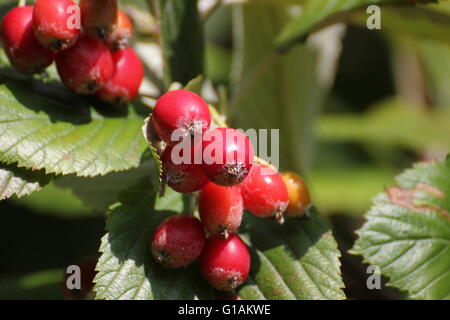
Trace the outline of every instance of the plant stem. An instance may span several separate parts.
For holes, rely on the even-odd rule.
[[[140,94],[141,97],[150,98],[148,99],[158,100],[159,98],[158,96],[154,96],[149,94]]]
[[[265,72],[269,71],[272,66],[278,61],[281,56],[275,51],[271,51],[263,57],[253,69],[249,72],[247,74],[242,80],[240,85],[237,89],[237,92],[233,96],[230,103],[233,107],[239,104],[248,90],[250,90],[255,83],[257,79],[264,75]],[[234,107],[233,110],[234,113]]]
[[[215,1],[213,4],[213,5],[203,12],[202,11],[201,19],[204,24],[212,15],[222,4],[222,0],[215,0]]]
[[[228,126],[225,119],[224,118],[214,107],[210,106],[210,111],[212,118],[213,122],[219,127],[223,127],[227,128]]]
[[[18,2],[18,6],[21,7],[25,6],[26,4],[26,0],[19,0]]]
[[[157,0],[147,0],[148,5],[150,9],[151,13],[157,21],[159,18],[159,13]]]
[[[195,216],[195,212],[197,207],[197,201],[198,193],[195,193],[190,196],[190,203],[189,214]]]

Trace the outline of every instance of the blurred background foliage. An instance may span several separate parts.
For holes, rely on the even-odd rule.
[[[372,197],[394,183],[394,175],[420,160],[443,159],[450,149],[450,3],[446,2],[413,8],[382,8],[382,30],[368,30],[365,26],[365,9],[342,18],[347,24],[330,24],[313,34],[304,42],[281,54],[276,51],[275,41],[286,24],[301,15],[301,1],[257,1],[244,4],[223,5],[213,12],[204,26],[205,48],[205,77],[204,96],[210,99],[236,128],[281,128],[281,169],[299,171],[310,185],[314,204],[322,214],[328,217],[343,254],[343,272],[348,298],[382,299],[403,297],[392,289],[369,291],[365,288],[366,273],[359,258],[346,255],[355,238],[354,231],[361,226],[362,216],[370,207]],[[53,180],[40,191],[19,199],[15,197],[0,202],[1,221],[0,226],[0,298],[62,298],[60,287],[65,267],[83,257],[96,255],[104,228],[104,210],[128,184],[121,184],[122,174],[126,174],[130,186],[139,176],[139,170],[150,170],[144,167],[125,173],[114,173],[103,177],[88,179],[67,176]],[[128,0],[121,3],[134,20],[138,33],[134,44],[147,66],[147,77],[143,92],[158,95],[165,87],[161,65],[161,56],[155,43],[155,20],[149,15],[146,1]],[[0,0],[0,16],[13,6],[15,2]]]

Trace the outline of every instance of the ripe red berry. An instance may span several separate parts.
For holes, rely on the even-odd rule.
[[[240,131],[230,128],[218,128],[205,133],[203,139],[203,169],[208,179],[216,184],[223,186],[230,186],[240,184],[246,177],[251,169],[254,157],[254,149],[252,143],[248,137]]]
[[[118,12],[118,7],[117,0],[80,0],[79,4],[81,13],[81,23],[85,32],[100,39],[105,40],[112,34],[116,27]]]
[[[103,100],[115,104],[127,103],[133,100],[137,97],[144,75],[144,69],[140,59],[131,47],[118,51],[112,52],[112,56],[114,67],[114,72],[112,78],[97,92],[97,96]]]
[[[280,174],[273,169],[266,166],[258,165],[254,165],[251,170],[250,173],[241,186],[241,190],[245,208],[258,217],[274,217],[278,223],[283,223],[283,214],[287,207],[289,202],[288,192],[285,184]]]
[[[157,262],[161,263],[164,267],[171,268],[177,268],[185,266],[189,264],[200,256],[205,243],[205,233],[199,220],[190,215],[184,214],[179,214],[171,217],[162,222],[157,228],[154,233],[151,242],[151,249],[153,256]]]
[[[72,16],[77,13],[70,9],[75,8],[75,4],[73,0],[37,0],[34,6],[33,17],[33,27],[35,35],[39,42],[44,46],[50,49],[57,50],[62,50],[74,44],[80,33],[80,27],[75,25],[76,21],[75,22]]]
[[[190,91],[184,90],[173,90],[160,97],[154,109],[152,119],[157,133],[162,140],[169,144],[175,144],[179,141],[172,141],[172,133],[177,132],[183,137],[198,135],[202,134],[210,127],[211,117],[208,105],[201,97]]]
[[[116,29],[110,35],[107,40],[110,49],[114,51],[124,49],[128,47],[133,34],[133,25],[126,13],[120,10],[118,12]]]
[[[310,195],[307,184],[305,182],[300,176],[293,172],[285,172],[282,176],[288,191],[289,199],[289,204],[286,210],[286,215],[293,217],[300,217],[304,216],[308,208],[311,204],[311,200]]]
[[[65,50],[58,53],[56,57],[56,64],[59,75],[66,86],[78,93],[83,94],[90,94],[95,92],[105,85],[112,77],[114,69],[113,61],[109,50],[103,42],[97,39],[87,35],[82,35],[74,45]]]
[[[236,232],[241,223],[244,208],[241,194],[239,186],[226,187],[220,186],[210,182],[201,191],[199,199],[199,212],[201,220],[206,230],[210,233],[225,239],[231,234]]]
[[[208,180],[202,171],[201,164],[195,162],[196,153],[200,151],[198,147],[192,147],[189,149],[190,153],[190,157],[188,154],[184,154],[185,150],[181,149],[179,152],[170,146],[167,146],[162,155],[161,158],[163,173],[163,181],[173,189],[178,192],[183,193],[189,193],[197,191],[203,188],[208,182]],[[186,155],[186,159],[182,158]],[[201,159],[201,153],[200,155],[200,161]]]
[[[216,289],[224,291],[230,291],[236,288],[246,280],[250,269],[250,256],[247,247],[237,235],[232,235],[226,239],[222,239],[217,236],[213,236],[209,237],[206,243],[200,259],[200,264],[201,272],[205,280],[209,282]]]
[[[34,35],[32,23],[33,7],[31,6],[15,7],[5,15],[1,23],[1,28],[0,33],[4,49],[7,56],[12,65],[19,71],[26,74],[42,73],[54,60],[54,53],[50,50],[42,46],[37,40]]]

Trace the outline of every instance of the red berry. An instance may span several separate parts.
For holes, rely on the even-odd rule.
[[[81,23],[85,32],[91,35],[99,38],[105,41],[112,33],[115,30],[118,16],[118,7],[117,0],[80,0],[79,4],[81,13]]]
[[[114,69],[113,61],[109,50],[103,42],[95,38],[83,34],[74,45],[63,51],[58,53],[56,57],[56,64],[59,75],[66,86],[80,94],[90,94],[95,92],[105,85],[112,77]]]
[[[44,46],[50,49],[57,50],[62,50],[74,44],[80,33],[80,27],[75,25],[75,22],[72,17],[77,12],[70,10],[76,6],[73,0],[37,0],[34,7],[33,16],[33,27],[35,35],[39,42]]]
[[[34,35],[32,23],[33,6],[15,7],[5,15],[1,23],[1,27],[0,34],[5,52],[12,65],[19,71],[26,74],[42,73],[54,60],[54,53],[50,50],[42,46],[37,40]]]
[[[111,79],[97,92],[97,96],[103,100],[111,103],[118,104],[127,103],[133,100],[137,97],[144,75],[144,69],[140,59],[131,47],[123,50],[113,52],[112,57],[114,65],[114,73]]]
[[[250,269],[250,256],[247,247],[237,235],[232,235],[226,239],[222,239],[217,236],[213,236],[209,237],[206,243],[200,259],[200,264],[201,272],[205,280],[209,282],[216,289],[224,291],[230,291],[236,288],[246,280]]]
[[[230,128],[218,128],[205,133],[203,139],[203,169],[209,180],[219,185],[226,186],[230,186],[240,184],[246,177],[251,169],[254,157],[254,149],[252,143],[248,137],[240,131]]]
[[[189,264],[200,256],[205,243],[205,233],[199,220],[190,215],[184,214],[178,214],[167,219],[158,226],[153,235],[151,243],[151,249],[153,256],[157,262],[161,263],[164,267],[171,268],[177,268],[185,266]]]
[[[196,154],[200,151],[198,147],[191,147],[189,150],[191,155],[186,155],[186,159],[183,159],[185,149],[177,150],[170,146],[167,146],[161,157],[163,172],[163,181],[173,189],[178,192],[183,193],[189,193],[197,191],[203,188],[208,182],[208,180],[202,170],[200,163],[195,163]],[[200,161],[201,159],[201,153],[200,155]]]
[[[133,27],[132,23],[126,13],[121,10],[118,10],[117,24],[116,28],[108,38],[107,41],[110,48],[113,51],[127,48],[129,46],[129,42],[132,36],[133,32]]]
[[[199,198],[199,212],[201,220],[206,230],[211,234],[220,236],[222,238],[226,238],[231,234],[236,232],[241,223],[244,208],[243,207],[243,202],[239,186],[225,187],[217,185],[213,183],[210,183],[202,189]]]
[[[289,202],[288,191],[281,175],[273,169],[266,166],[258,165],[254,165],[251,170],[250,173],[241,186],[241,190],[245,208],[258,217],[274,217],[278,223],[283,223],[283,214],[287,207]]]
[[[203,134],[210,126],[211,121],[211,117],[208,105],[201,97],[192,92],[185,90],[175,90],[166,93],[160,97],[154,109],[152,119],[157,133],[162,140],[170,144],[176,144],[178,141],[172,141],[171,137],[174,132],[178,133],[183,137]]]

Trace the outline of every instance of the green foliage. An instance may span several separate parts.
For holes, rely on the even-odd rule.
[[[427,110],[403,99],[390,99],[374,107],[371,111],[366,114],[361,115],[349,114],[342,114],[336,115],[330,114],[322,116],[319,120],[317,127],[318,135],[323,141],[334,142],[356,142],[398,146],[407,148],[418,151],[423,151],[431,145],[450,151],[450,128],[447,123],[450,118],[449,109]]]
[[[40,271],[34,273],[17,277],[10,277],[0,280],[0,299],[5,300],[16,299],[20,300],[39,299],[62,299],[62,285],[64,278],[64,272],[60,269],[52,269],[48,270]]]
[[[417,49],[424,64],[426,76],[428,80],[428,92],[434,104],[440,107],[445,107],[450,108],[450,94],[447,83],[450,83],[450,45],[436,41],[424,40],[426,41],[415,41],[418,48]]]
[[[79,176],[90,176],[103,175],[113,171],[127,170],[138,165],[142,154],[145,149],[145,142],[141,135],[140,128],[142,124],[142,117],[137,114],[131,106],[128,110],[119,110],[115,113],[101,108],[93,109],[84,99],[73,101],[70,105],[62,99],[54,97],[60,94],[61,88],[44,87],[38,83],[25,84],[17,81],[7,80],[0,85],[0,161],[11,163],[17,162],[20,167],[25,167],[35,169],[45,169],[45,173],[68,174],[74,173]],[[68,100],[74,97],[63,90],[64,98]],[[30,85],[35,87],[36,91],[30,92]]]
[[[394,170],[375,167],[352,167],[346,168],[326,168],[313,170],[308,177],[308,181],[311,191],[313,204],[318,208],[323,215],[330,215],[336,213],[342,213],[357,217],[362,216],[370,207],[373,196],[386,186],[393,182]]]
[[[329,227],[316,209],[331,214],[336,212],[358,216],[369,207],[369,199],[391,181],[391,167],[369,165],[319,168],[307,174],[312,165],[317,134],[323,142],[357,144],[368,150],[388,148],[405,149],[422,155],[431,149],[450,151],[448,76],[450,9],[448,3],[428,5],[429,0],[280,0],[250,1],[232,7],[233,38],[231,45],[226,37],[220,45],[203,43],[205,26],[195,0],[122,1],[121,5],[132,5],[135,10],[160,8],[152,12],[160,27],[148,40],[162,49],[163,72],[148,69],[146,85],[156,85],[158,95],[175,82],[180,82],[186,89],[201,94],[205,79],[219,85],[220,106],[234,127],[262,129],[280,129],[280,150],[281,168],[305,173],[312,191],[313,204],[308,219],[290,219],[282,226],[246,213],[239,233],[250,249],[252,260],[250,277],[237,291],[243,299],[345,299],[338,246]],[[106,216],[106,232],[101,241],[95,288],[96,299],[214,299],[214,291],[201,279],[197,262],[181,270],[166,270],[155,262],[150,252],[150,239],[155,228],[170,215],[195,211],[196,195],[181,195],[167,188],[164,196],[160,196],[161,161],[155,148],[147,143],[149,133],[143,119],[149,114],[138,102],[117,108],[104,105],[92,97],[77,95],[62,87],[54,65],[45,74],[26,77],[13,70],[4,53],[0,49],[0,200],[13,197],[10,202],[37,212],[65,218],[84,217],[98,214]],[[378,266],[393,286],[407,292],[411,299],[450,299],[450,281],[450,160],[440,163],[420,163],[397,178],[399,186],[390,188],[376,197],[352,252],[362,256],[366,262]],[[426,83],[423,90],[433,106],[416,106],[400,96],[375,105],[365,114],[328,114],[318,117],[333,78],[340,48],[340,39],[316,39],[300,44],[311,34],[335,22],[351,22],[365,26],[367,15],[364,9],[371,4],[383,5],[382,18],[383,34],[409,40],[423,67],[423,79],[413,79],[419,83]],[[62,268],[21,276],[1,277],[0,298],[61,298]],[[17,1],[0,0],[0,16]],[[328,81],[323,81],[323,72],[327,73]]]
[[[166,86],[173,82],[178,82],[185,84],[195,77],[203,73],[204,61],[203,63],[204,53],[203,31],[202,25],[199,19],[196,0],[160,0],[161,32],[163,48],[163,55],[165,66],[165,80]]]
[[[22,208],[26,208],[40,214],[48,216],[53,216],[61,218],[79,218],[92,216],[93,210],[84,204],[82,200],[78,197],[69,189],[59,187],[55,181],[52,181],[38,192],[35,192],[28,196],[17,199],[12,199],[11,201]]]
[[[251,215],[247,215],[242,228],[242,236],[251,245],[252,265],[249,280],[239,290],[239,295],[244,299],[296,299],[305,300],[328,299],[333,300],[346,299],[342,290],[344,286],[341,276],[339,259],[340,255],[335,241],[329,228],[318,215],[315,209],[311,209],[310,216],[307,220],[293,219],[287,219],[286,223],[281,226],[265,219],[257,218]]]
[[[388,7],[382,9],[381,18],[382,30],[387,33],[392,33],[411,36],[414,35],[415,39],[422,39],[442,41],[448,44],[450,40],[450,15],[423,7]],[[366,23],[368,15],[366,14],[356,14],[349,19],[364,26]]]
[[[348,11],[367,7],[373,4],[379,5],[396,4],[404,4],[405,0],[333,0],[329,1],[308,1],[304,6],[300,15],[288,23],[280,33],[276,40],[276,44],[279,49],[283,51],[289,49],[298,42],[304,41],[304,40],[308,33],[324,24],[327,19],[334,21],[339,21],[339,17],[336,20],[330,19],[334,16],[341,14],[348,13]],[[407,1],[410,5],[411,2],[420,3],[424,3],[431,2],[428,0],[415,0],[411,1]]]
[[[128,189],[117,204],[111,207],[108,216],[106,228],[108,232],[102,239],[100,250],[102,254],[97,265],[98,274],[95,279],[96,285],[94,289],[97,294],[96,299],[192,299],[196,296],[211,296],[211,290],[198,280],[198,275],[194,266],[180,270],[168,270],[157,264],[150,253],[150,241],[152,233],[157,225],[175,212],[165,210],[164,202],[160,201],[158,210],[154,209],[156,193],[152,187],[149,179],[145,179],[136,187]],[[182,203],[181,195],[175,198],[171,198],[170,206],[177,202]]]
[[[139,180],[155,171],[153,164],[149,162],[145,162],[137,168],[132,169],[122,172],[115,172],[102,176],[91,178],[82,178],[71,175],[62,177],[55,181],[55,185],[61,188],[66,188],[68,189],[81,200],[84,205],[94,211],[101,213],[106,212],[109,206],[117,201],[117,197],[125,190],[135,185]]]
[[[51,176],[46,175],[43,171],[34,172],[23,168],[19,168],[13,164],[8,164],[0,163],[0,201],[15,195],[20,197],[28,195],[40,189],[51,181]]]
[[[367,223],[358,231],[359,237],[353,249],[353,253],[362,255],[367,263],[377,266],[381,269],[381,273],[389,278],[389,284],[407,292],[412,299],[450,299],[450,197],[450,159],[444,162],[426,163],[418,163],[412,169],[405,172],[397,178],[398,186],[389,189],[375,198],[374,205],[367,215]]]
[[[273,40],[289,16],[284,7],[273,5],[251,4],[234,7],[234,36],[236,50],[233,63],[233,93],[229,109],[231,121],[236,127],[262,129],[280,129],[280,157],[283,167],[303,172],[309,167],[311,159],[314,140],[312,126],[317,115],[324,98],[324,90],[319,86],[317,73],[318,57],[315,51],[303,45],[295,48],[286,55],[278,55],[273,53]]]

